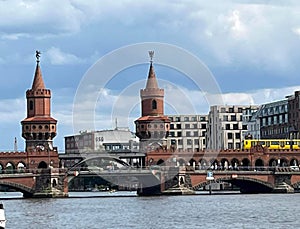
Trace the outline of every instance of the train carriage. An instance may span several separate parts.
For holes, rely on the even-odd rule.
[[[300,139],[295,139],[291,140],[287,139],[245,139],[243,142],[243,149],[249,149],[252,147],[259,146],[266,147],[269,149],[287,149],[285,150],[292,149],[300,149]]]

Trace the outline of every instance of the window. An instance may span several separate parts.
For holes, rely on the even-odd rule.
[[[231,121],[236,121],[236,115],[231,115]]]
[[[192,139],[187,139],[187,145],[192,145]]]
[[[184,117],[184,121],[189,121],[189,117]]]
[[[242,129],[245,130],[247,130],[247,128],[248,130],[247,125],[242,125]]]
[[[185,129],[190,129],[190,124],[185,124]]]
[[[181,132],[177,132],[177,137],[181,137],[182,135],[182,133]]]
[[[197,129],[197,124],[192,124],[193,128],[193,129]]]
[[[232,149],[233,147],[233,143],[228,143],[228,149]]]
[[[226,111],[226,110],[223,106],[221,109],[221,113],[225,113]]]
[[[238,129],[238,124],[233,124],[233,128],[234,130],[238,130],[239,128]]]
[[[194,139],[194,143],[195,145],[199,145],[199,139]]]
[[[177,129],[181,129],[181,124],[176,124]]]
[[[206,129],[206,124],[201,124],[201,129]]]
[[[227,133],[227,135],[228,139],[232,139],[233,138],[233,134],[231,133]]]
[[[187,137],[190,137],[191,136],[191,132],[189,131],[187,131],[186,134]]]
[[[197,121],[197,117],[191,117],[192,122],[193,121]]]
[[[194,131],[193,134],[194,137],[198,137],[198,131]]]
[[[29,103],[29,109],[32,110],[33,110],[33,103],[32,99]]]
[[[223,121],[228,121],[228,116],[227,115],[223,115]]]
[[[225,130],[230,130],[230,124],[226,124],[225,128],[227,129]]]
[[[174,129],[174,124],[170,124],[170,129]]]
[[[176,117],[175,120],[176,122],[180,122],[180,117]]]
[[[241,135],[240,133],[235,133],[235,139],[240,139]]]
[[[157,109],[157,104],[156,100],[153,100],[152,103],[152,109]]]

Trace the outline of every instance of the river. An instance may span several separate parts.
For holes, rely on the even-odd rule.
[[[51,199],[22,199],[20,193],[0,193],[1,200],[4,205],[7,222],[7,229],[58,229],[62,228],[67,229],[75,229],[80,228],[93,229],[106,228],[104,229],[120,228],[124,229],[157,228],[206,228],[220,229],[229,228],[300,228],[300,194],[259,194],[255,195],[235,194],[212,195],[172,196],[144,197],[137,197],[134,192],[97,193],[88,192],[84,193],[70,193],[71,198]],[[93,195],[102,195],[96,197]]]

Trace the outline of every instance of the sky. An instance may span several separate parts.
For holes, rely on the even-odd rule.
[[[210,106],[219,103],[231,105],[258,105],[282,99],[300,89],[300,3],[296,0],[261,1],[257,0],[226,0],[203,1],[195,0],[164,0],[158,1],[138,0],[102,1],[92,0],[0,0],[0,139],[0,151],[13,151],[15,136],[18,143],[18,150],[24,150],[24,140],[21,136],[21,122],[26,116],[26,90],[31,88],[36,63],[35,50],[41,50],[40,64],[45,84],[52,92],[52,117],[58,120],[58,134],[54,141],[60,152],[64,152],[64,136],[68,136],[83,130],[98,130],[115,128],[117,122],[117,127],[128,127],[134,132],[134,120],[140,117],[139,90],[144,87],[149,67],[149,50],[155,51],[153,61],[160,88],[165,89],[165,114],[207,114]],[[214,95],[222,96],[216,100],[212,99]]]

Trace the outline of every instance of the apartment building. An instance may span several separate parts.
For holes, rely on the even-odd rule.
[[[203,150],[206,148],[206,140],[205,138],[206,134],[208,115],[194,115],[188,114],[190,115],[168,115],[170,122],[170,130],[169,135],[167,141],[168,146],[178,150],[178,151],[182,151],[195,152]]]
[[[247,132],[248,128],[247,129],[247,124],[243,123],[243,111],[248,109],[252,110],[257,108],[255,106],[223,105],[210,106],[210,110],[208,116],[208,121],[206,139],[206,148],[209,149],[219,150],[224,149],[241,149],[242,147],[243,135]]]

